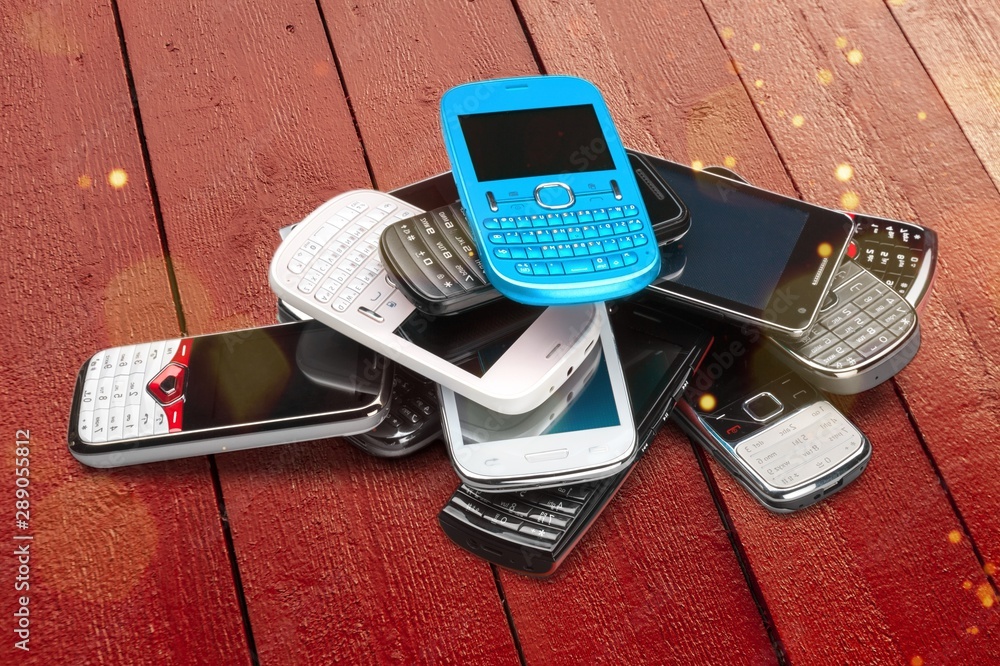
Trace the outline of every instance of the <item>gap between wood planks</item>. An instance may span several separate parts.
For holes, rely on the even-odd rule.
[[[138,97],[117,0],[110,0],[132,107],[134,120],[140,148],[162,252],[180,333],[185,337],[188,333],[178,283],[170,253],[164,221],[139,104]],[[259,666],[259,659],[254,638],[231,531],[229,527],[222,487],[214,455],[208,455],[210,472],[222,532],[247,644],[251,664]]]
[[[895,378],[891,378],[893,389],[907,416],[911,427],[956,518],[969,542],[980,569],[985,573],[988,582],[996,595],[1000,596],[1000,588],[994,575],[988,572],[985,559],[953,495],[935,458],[927,444],[914,416],[910,405]],[[798,198],[803,199],[802,193],[774,138],[757,105],[753,103],[753,98],[748,81],[736,65],[735,57],[730,55],[730,61],[733,65],[742,86],[790,181]],[[917,51],[891,9],[886,4],[886,9],[900,33],[944,105],[948,110],[962,134],[976,155],[975,147]],[[729,55],[730,51],[718,26],[702,0],[701,5],[714,28],[724,50]],[[709,483],[715,500],[728,530],[731,523],[720,502],[721,497],[715,484]],[[738,537],[733,544],[742,568],[745,564],[741,547],[737,548]],[[755,581],[750,585],[757,602],[759,589]],[[971,340],[975,341],[975,337],[967,326]],[[769,626],[769,614],[765,618],[765,625]],[[959,311],[960,316],[965,323],[964,315]],[[1000,189],[994,184],[994,188],[1000,193]],[[763,597],[758,602],[764,604]]]

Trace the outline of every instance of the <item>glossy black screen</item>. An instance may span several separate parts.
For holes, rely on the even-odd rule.
[[[478,180],[483,182],[577,172],[612,170],[615,164],[607,148],[606,140],[593,106],[587,104],[571,106],[466,115],[458,116],[463,134]]]
[[[729,185],[727,180],[697,173],[685,167],[669,167],[661,162],[656,164],[656,169],[688,207],[692,226],[682,241],[686,255],[686,263],[682,274],[672,282],[760,310],[766,308],[786,269],[809,217],[809,211],[780,204]]]
[[[193,338],[189,364],[185,382],[184,427],[186,431],[274,420],[361,408],[372,403],[381,386],[384,361],[373,352],[327,327],[311,321]]]

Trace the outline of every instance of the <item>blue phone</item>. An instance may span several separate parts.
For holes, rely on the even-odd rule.
[[[657,243],[640,191],[606,104],[594,84],[569,76],[531,76],[469,83],[450,89],[441,100],[442,131],[459,194],[486,274],[495,289],[513,300],[532,305],[556,305],[592,302],[623,297],[636,292],[652,282],[661,268]]]

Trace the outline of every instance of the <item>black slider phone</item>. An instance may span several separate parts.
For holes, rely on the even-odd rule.
[[[920,330],[916,307],[929,292],[934,277],[937,252],[937,238],[934,232],[915,224],[851,213],[854,224],[854,234],[815,322],[803,337],[795,341],[771,337],[771,344],[794,361],[796,369],[820,389],[836,394],[853,394],[869,389],[895,375],[910,362],[920,347]],[[725,168],[712,166],[704,169],[707,174],[746,183],[739,175]]]
[[[462,205],[457,202],[434,207],[426,212],[392,224],[383,231],[380,241],[380,251],[384,266],[396,285],[419,310],[432,315],[448,315],[501,298],[501,294],[488,283]],[[626,151],[659,245],[677,242],[691,227],[686,207],[641,155],[632,151]],[[614,231],[614,219],[553,232],[541,227],[532,231],[540,246],[509,248],[514,258],[541,259],[546,248],[572,242],[598,240]],[[516,230],[532,223],[528,220],[517,221],[513,218],[498,218],[502,230]],[[404,188],[398,195],[409,201],[405,193],[408,188]],[[618,220],[618,224],[627,225],[626,220]],[[436,178],[451,178],[448,173]]]
[[[672,416],[691,439],[701,445],[763,506],[776,513],[786,513],[805,508],[842,489],[862,473],[871,457],[871,444],[862,432],[760,340],[759,332],[733,328],[726,332],[717,332],[716,343],[710,355],[691,379]]]
[[[611,306],[611,322],[620,355],[638,434],[638,452],[626,469],[613,476],[599,481],[520,492],[488,493],[461,485],[439,514],[439,521],[446,534],[459,546],[491,562],[528,575],[549,576],[555,571],[615,494],[653,439],[687,382],[688,377],[704,356],[712,341],[710,333],[666,312],[642,298],[633,298]]]

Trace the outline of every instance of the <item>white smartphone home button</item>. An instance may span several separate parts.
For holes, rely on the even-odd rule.
[[[569,453],[568,449],[564,448],[549,451],[525,454],[525,459],[529,462],[541,462],[562,459],[568,457]]]

